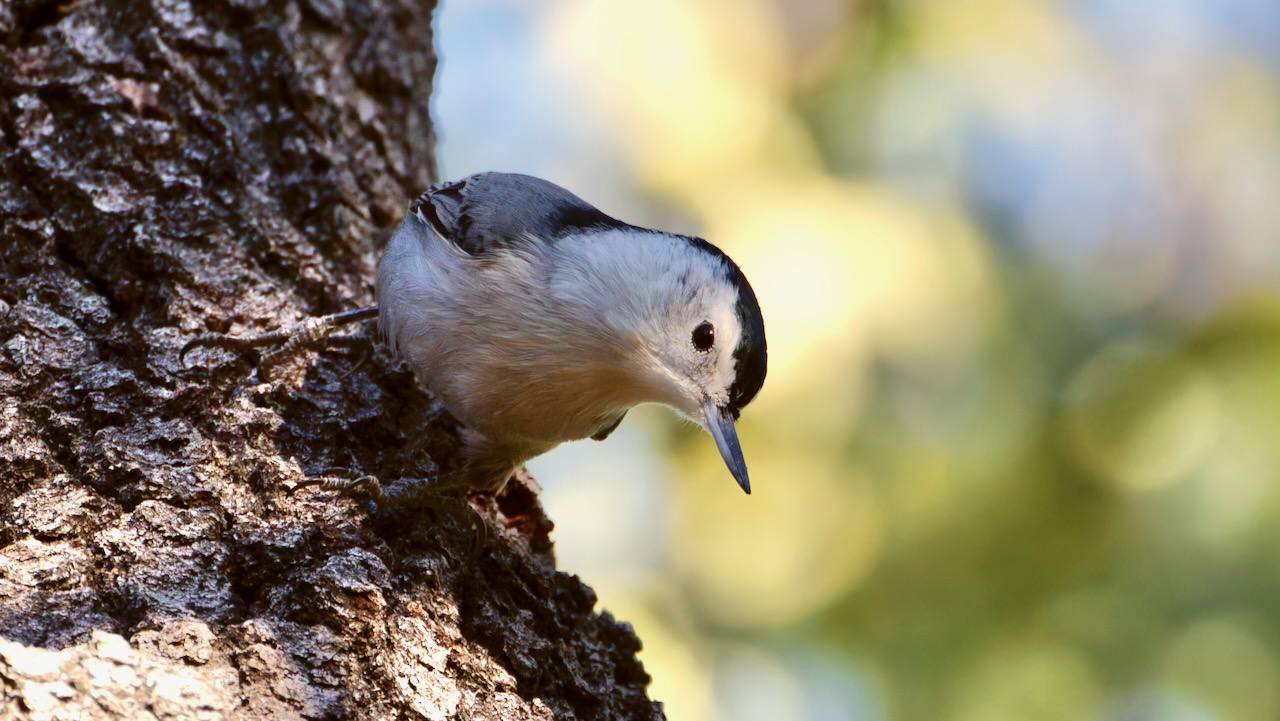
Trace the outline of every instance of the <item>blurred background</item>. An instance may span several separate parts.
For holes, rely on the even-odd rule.
[[[722,464],[712,440],[658,408],[633,413],[609,441],[566,446],[530,465],[543,484],[561,566],[598,589],[603,607],[637,628],[653,690],[673,721],[823,720],[968,721],[1268,721],[1280,717],[1280,4],[1273,0],[443,0],[438,27],[442,62],[435,99],[445,178],[494,168],[546,176],[628,222],[705,236],[734,256],[752,282],[765,313],[770,355],[768,382],[739,425],[756,492],[744,497]]]

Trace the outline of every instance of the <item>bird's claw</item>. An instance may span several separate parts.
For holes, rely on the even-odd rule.
[[[378,307],[370,307],[324,316],[308,318],[285,329],[253,336],[232,336],[214,333],[205,333],[185,344],[179,352],[179,362],[185,367],[187,354],[194,349],[205,347],[216,347],[234,350],[242,350],[279,345],[278,349],[264,355],[260,360],[259,373],[264,379],[269,377],[271,370],[304,349],[322,349],[329,346],[354,346],[369,343],[370,337],[360,334],[348,334],[336,335],[332,332],[340,325],[370,319],[377,316]]]
[[[256,342],[259,337],[238,337],[215,333],[204,333],[186,343],[181,349],[179,355],[179,361],[181,365],[186,366],[186,357],[189,352],[198,348],[218,347],[236,350],[257,347],[264,344]]]
[[[372,475],[365,475],[352,479],[339,479],[326,476],[320,476],[308,477],[296,484],[288,490],[289,496],[304,488],[318,487],[324,490],[337,492],[339,495],[376,502],[383,502],[387,498],[377,477]]]

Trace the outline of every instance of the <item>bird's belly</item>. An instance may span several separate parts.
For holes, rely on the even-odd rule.
[[[526,441],[544,445],[589,437],[641,399],[627,384],[614,353],[589,336],[592,327],[548,297],[539,276],[514,261],[493,266],[478,265],[439,244],[407,238],[393,240],[379,268],[379,301],[385,308],[382,327],[419,378],[464,425],[495,440]],[[574,344],[580,338],[589,338],[592,343]]]
[[[492,438],[505,438],[514,441],[524,440],[544,444],[556,444],[590,437],[631,406],[625,394],[602,383],[591,373],[570,373],[562,370],[537,377],[523,370],[514,372],[508,370],[498,379],[486,378],[484,373],[475,374],[449,389],[438,392],[446,407],[464,424]]]

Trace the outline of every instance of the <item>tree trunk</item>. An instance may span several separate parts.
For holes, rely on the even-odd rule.
[[[288,491],[305,477],[335,467],[388,480],[428,476],[456,460],[457,425],[386,352],[305,354],[263,379],[246,354],[198,349],[181,365],[178,350],[200,332],[256,333],[371,302],[376,238],[400,221],[407,201],[433,180],[431,3],[408,0],[225,0],[192,6],[185,0],[42,0],[0,3],[0,421],[0,687],[0,718],[304,718],[659,719],[631,628],[593,610],[594,594],[577,579],[555,571],[547,521],[529,479],[513,481],[499,498],[473,498],[490,533],[482,554],[471,556],[472,530],[459,514],[426,510],[375,516],[364,505],[316,488]]]

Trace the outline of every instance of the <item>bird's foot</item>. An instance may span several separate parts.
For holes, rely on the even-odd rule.
[[[358,500],[365,500],[376,504],[388,500],[377,477],[372,475],[364,475],[354,478],[336,478],[329,474],[343,469],[331,469],[323,475],[307,477],[302,481],[294,485],[289,491],[290,496],[303,488],[316,487]]]
[[[197,348],[218,347],[237,351],[274,346],[281,346],[263,356],[259,365],[259,374],[265,380],[273,369],[304,349],[322,349],[332,347],[354,347],[368,345],[372,339],[364,334],[335,334],[333,330],[342,325],[371,319],[377,316],[378,306],[369,307],[319,317],[309,318],[282,330],[251,336],[229,336],[224,334],[210,333],[203,334],[185,344],[180,351],[179,362],[183,364],[188,353]]]

